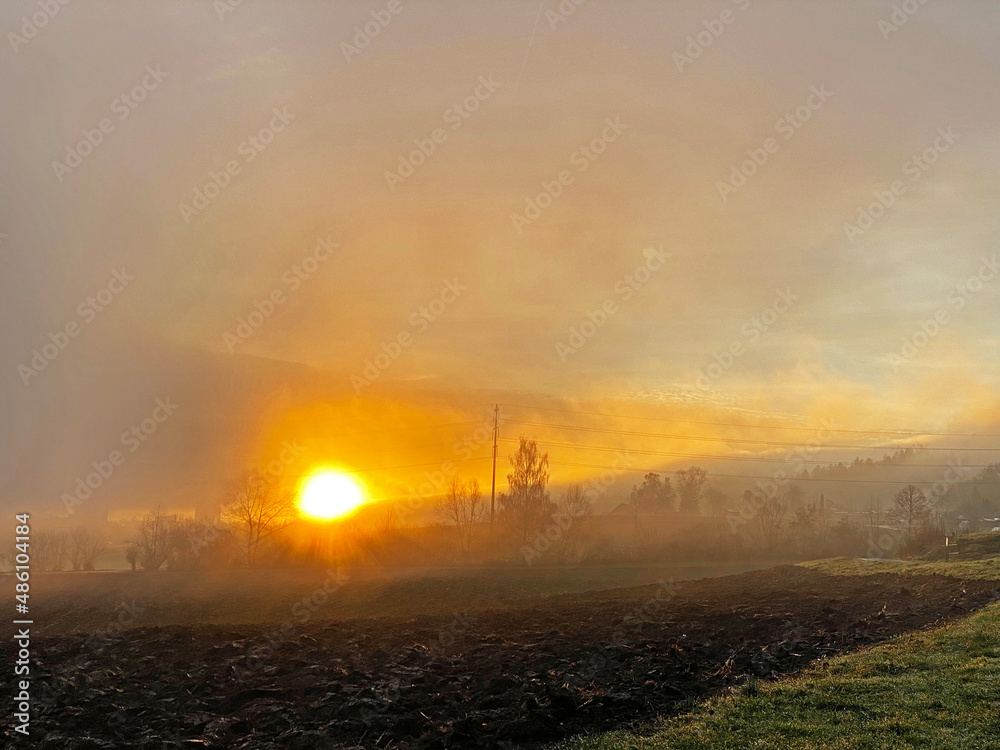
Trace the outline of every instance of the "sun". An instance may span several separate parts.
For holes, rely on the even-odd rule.
[[[345,472],[324,470],[311,475],[303,484],[298,503],[299,510],[302,515],[316,520],[327,521],[343,517],[367,502],[365,493],[360,484]]]

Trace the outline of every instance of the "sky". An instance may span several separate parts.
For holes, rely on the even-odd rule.
[[[212,505],[240,470],[274,463],[289,440],[306,446],[280,475],[287,483],[319,461],[353,468],[426,465],[371,477],[372,492],[385,497],[409,494],[466,440],[487,456],[475,434],[496,402],[510,405],[511,420],[545,422],[540,407],[709,421],[815,425],[828,418],[848,428],[981,432],[998,425],[1000,242],[996,177],[1000,163],[1000,6],[985,2],[927,2],[908,15],[889,2],[535,2],[72,2],[49,14],[37,2],[6,2],[0,12],[0,292],[2,349],[0,503],[64,510],[64,495],[117,448],[126,458],[81,507],[95,512],[150,504]],[[747,447],[658,441],[660,450],[747,451]],[[554,477],[593,478],[598,469],[554,469]],[[137,424],[142,438],[133,453],[121,435]],[[653,444],[607,435],[605,447]],[[724,434],[721,429],[687,425],[685,435]],[[636,421],[606,419],[600,424],[636,431]],[[510,423],[504,437],[543,430]]]

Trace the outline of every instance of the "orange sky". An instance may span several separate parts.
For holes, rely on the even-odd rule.
[[[346,437],[369,429],[480,422],[493,403],[582,405],[617,413],[814,424],[825,417],[859,428],[971,429],[997,423],[997,317],[998,19],[996,7],[980,2],[930,3],[885,38],[891,7],[868,3],[709,3],[587,2],[563,19],[555,2],[408,2],[356,55],[343,48],[386,4],[247,1],[220,18],[210,3],[71,4],[27,43],[1,49],[3,212],[0,222],[5,369],[0,483],[5,501],[52,502],[120,442],[119,434],[168,395],[183,405],[94,498],[98,507],[156,494],[176,503],[213,493],[247,461],[272,461],[286,439],[310,443],[308,461],[396,467],[451,458],[463,429]],[[45,369],[26,376],[35,352],[72,321],[82,329]],[[121,268],[136,278],[95,314],[78,311]],[[69,172],[52,166],[107,118],[99,144]],[[404,495],[425,469],[371,482],[382,496]],[[0,10],[0,29],[18,34],[26,4]],[[122,102],[139,85],[143,101]],[[562,477],[594,474],[578,466]]]

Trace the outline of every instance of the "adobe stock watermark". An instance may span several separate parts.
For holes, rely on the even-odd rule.
[[[326,605],[332,596],[345,586],[350,579],[347,573],[338,568],[337,570],[327,569],[323,583],[315,588],[311,594],[302,598],[291,607],[291,617],[286,619],[277,627],[264,636],[264,643],[246,658],[245,662],[234,667],[234,675],[237,680],[243,681],[267,665],[274,658],[279,647],[297,636],[297,627],[308,623],[321,608]]]
[[[886,189],[873,191],[876,201],[871,203],[866,207],[857,207],[857,220],[852,223],[845,222],[843,226],[847,238],[852,245],[857,238],[862,236],[891,208],[896,204],[898,198],[906,192],[908,186],[900,178],[891,182]],[[946,153],[960,136],[952,132],[952,126],[938,129],[937,136],[931,145],[913,156],[902,165],[903,175],[909,178],[911,184],[919,181],[928,170],[938,161],[942,154]]]
[[[795,464],[791,472],[781,469],[774,471],[769,478],[759,480],[756,485],[757,492],[741,498],[736,512],[727,512],[726,519],[732,533],[736,533],[740,527],[754,519],[756,513],[760,511],[762,505],[776,497],[780,489],[784,487],[806,468],[808,457],[822,450],[823,443],[837,428],[836,423],[829,419],[822,419],[820,427],[813,437],[791,450],[786,456],[785,461]]]
[[[903,2],[893,4],[892,8],[892,12],[887,19],[880,19],[877,23],[877,27],[882,34],[884,40],[888,40],[891,34],[900,30],[912,18],[928,0],[903,0]]]
[[[542,191],[534,196],[525,198],[523,214],[512,211],[510,218],[519,235],[523,233],[524,228],[540,217],[543,210],[551,206],[575,180],[575,175],[570,169],[564,169],[559,172],[552,181],[542,181]],[[577,175],[582,173],[606,151],[609,145],[617,140],[628,127],[620,121],[620,115],[613,118],[605,118],[605,125],[600,134],[573,151],[569,158],[571,166],[575,167]]]
[[[306,448],[300,445],[295,438],[290,442],[287,440],[283,441],[277,458],[269,462],[265,468],[265,477],[272,479],[277,479],[281,477],[289,466],[293,463],[305,452]]]
[[[394,192],[397,186],[401,185],[448,140],[449,134],[444,128],[438,127],[431,130],[427,137],[415,139],[416,148],[407,154],[399,156],[397,171],[385,170],[384,175],[389,191]],[[446,108],[442,116],[445,123],[450,125],[451,131],[457,131],[503,84],[494,80],[492,75],[478,77],[478,84],[472,92],[462,100]]]
[[[562,0],[552,9],[546,9],[545,16],[551,30],[556,30],[559,24],[564,23],[576,12],[579,7],[587,3],[588,0]]]
[[[32,378],[36,377],[69,346],[70,341],[81,334],[85,326],[94,322],[100,312],[108,308],[135,278],[123,269],[111,271],[111,277],[104,287],[78,305],[75,311],[78,318],[82,319],[82,323],[75,319],[70,320],[60,330],[47,334],[48,341],[40,347],[32,350],[32,356],[28,363],[19,365],[17,371],[24,385],[28,385]]]
[[[389,342],[381,342],[380,352],[373,357],[365,360],[363,372],[359,375],[355,374],[350,377],[350,382],[356,393],[360,394],[364,387],[369,386],[380,378],[381,374],[393,364],[414,342],[415,336],[424,333],[432,322],[436,321],[459,297],[468,288],[456,278],[452,280],[445,280],[441,292],[427,303],[409,315],[407,320],[410,327],[399,331]]]
[[[402,0],[389,0],[382,9],[369,11],[373,19],[353,28],[355,33],[352,39],[353,45],[346,42],[341,42],[340,48],[347,63],[351,62],[365,50],[373,40],[383,32],[403,10]]]
[[[781,147],[779,141],[773,137],[767,137],[758,148],[747,149],[746,153],[751,158],[731,167],[729,178],[725,181],[720,180],[715,183],[721,199],[726,202],[729,195],[735,193],[746,184],[748,179],[756,174],[769,160],[772,155],[778,153]],[[805,102],[793,111],[782,116],[775,124],[775,129],[785,142],[790,140],[832,96],[833,92],[827,90],[824,83],[817,87],[810,87],[810,93]]]
[[[455,647],[469,632],[478,618],[472,616],[467,613],[455,612],[452,622],[439,632],[437,639],[427,645],[428,653],[434,655],[440,655]]]
[[[213,0],[213,7],[217,15],[220,22],[224,20],[226,15],[233,12],[238,8],[243,5],[244,0]]]
[[[886,355],[887,361],[892,367],[894,372],[921,353],[952,319],[952,313],[963,310],[972,298],[984,289],[987,283],[995,279],[1000,271],[1000,252],[992,258],[983,257],[977,271],[965,280],[956,284],[946,297],[946,303],[937,309],[931,318],[919,321],[917,329],[902,339],[902,344],[898,352],[893,352]]]
[[[395,507],[399,520],[403,522],[422,509],[428,500],[445,492],[450,480],[458,475],[459,465],[454,461],[444,460],[436,471],[424,471],[424,480],[417,486],[407,485],[408,495],[404,503]],[[462,439],[453,444],[453,451],[463,462],[473,458],[473,450],[492,444],[493,424],[493,413],[491,409],[484,417],[483,424]]]
[[[183,201],[177,205],[180,213],[186,225],[208,207],[243,169],[243,167],[253,162],[273,141],[276,134],[282,132],[297,116],[289,113],[286,105],[280,108],[274,107],[268,124],[239,143],[236,149],[237,158],[227,161],[223,170],[208,172],[209,179],[201,187],[192,188],[191,205]]]
[[[72,657],[61,660],[60,670],[65,679],[74,683],[81,679],[82,673],[91,670],[95,658],[122,636],[126,629],[136,623],[147,607],[139,604],[134,599],[130,603],[122,600],[111,612],[111,619],[79,641],[79,645],[74,649]],[[55,711],[59,704],[57,697],[60,691],[53,679],[34,682],[35,708],[35,719],[39,724],[48,725],[48,716]]]
[[[701,390],[709,390],[746,352],[748,347],[756,343],[800,297],[794,294],[789,286],[785,289],[777,291],[772,303],[742,326],[740,331],[744,339],[735,339],[721,352],[713,352],[713,361],[697,374],[696,385]]]
[[[453,444],[453,452],[463,460],[470,460],[473,456],[473,451],[482,447],[492,444],[494,419],[493,411],[489,410],[484,417],[483,423],[472,432]],[[498,420],[503,421],[502,408]],[[443,485],[440,489],[444,489]]]
[[[619,304],[629,301],[638,290],[652,279],[654,273],[662,268],[671,254],[664,252],[662,246],[656,247],[649,246],[641,252],[647,260],[614,284],[612,294],[609,294],[599,306],[586,312],[585,319],[568,330],[568,336],[565,342],[560,340],[555,343],[555,350],[561,362],[565,363],[569,356],[579,351],[620,309]]]
[[[12,32],[8,32],[8,39],[15,54],[32,39],[36,37],[42,28],[46,27],[60,12],[63,7],[69,4],[71,0],[40,0],[37,4],[37,10],[33,11],[30,16],[26,15],[22,17],[22,23],[19,34]]]
[[[691,36],[685,37],[688,43],[683,52],[674,52],[672,58],[679,71],[682,72],[704,53],[724,32],[726,28],[736,20],[737,15],[731,9],[727,8],[721,11],[717,17],[703,21],[704,29]],[[731,0],[740,12],[744,11],[751,5],[751,0]]]
[[[661,616],[665,607],[677,594],[679,588],[672,578],[668,581],[658,580],[659,587],[654,595],[624,617],[619,628],[613,633],[609,642],[589,654],[585,668],[579,669],[571,678],[572,683],[582,686],[592,683],[609,662],[620,660],[621,652],[616,650],[626,646],[630,638],[636,634],[628,631],[641,631],[643,625],[650,621],[650,617]]]
[[[106,458],[91,462],[93,471],[77,479],[73,493],[64,492],[61,497],[65,510],[72,516],[75,512],[75,508],[92,497],[94,492],[100,489],[115,472],[127,462],[128,454],[134,453],[159,430],[160,426],[168,420],[180,407],[169,398],[163,399],[159,398],[155,399],[155,407],[147,416],[122,433],[119,441],[123,449],[114,449],[109,452]]]
[[[105,141],[105,137],[115,132],[116,124],[110,117],[104,117],[97,123],[96,127],[82,131],[84,137],[75,144],[65,148],[65,162],[53,161],[52,166],[58,182],[62,183],[65,175],[69,174],[82,165],[84,160],[93,153]],[[113,99],[109,106],[111,113],[116,115],[119,122],[126,120],[136,109],[170,74],[161,70],[160,65],[146,67],[146,73],[140,81],[128,91]]]
[[[611,469],[606,469],[595,479],[584,484],[582,488],[583,496],[589,506],[581,506],[573,510],[559,510],[553,513],[550,518],[551,523],[543,530],[537,530],[535,539],[531,543],[523,545],[521,549],[525,564],[531,565],[563,537],[588,511],[590,506],[608,490],[624,474],[635,464],[635,459],[627,449],[616,453]]]
[[[318,238],[315,246],[305,257],[282,274],[281,279],[284,286],[276,287],[262,299],[254,301],[252,310],[245,315],[237,318],[235,331],[223,333],[223,344],[231,354],[237,347],[250,339],[288,300],[290,294],[296,291],[319,270],[321,264],[330,258],[334,250],[341,246],[337,243],[333,243],[329,236],[325,238]]]
[[[263,474],[266,481],[278,480],[285,472],[306,450],[296,439],[283,441],[277,458],[267,463]],[[228,531],[224,525],[214,522],[200,530],[197,536],[190,541],[190,552],[196,555],[204,548],[212,544]],[[218,514],[222,513],[226,504],[225,500],[218,507]]]
[[[972,469],[961,465],[961,458],[953,453],[947,460],[947,467],[939,479],[935,480],[926,496],[931,503],[939,503],[951,489],[969,478],[972,473]],[[883,527],[879,527],[876,532],[869,533],[869,546],[866,553],[869,559],[878,559],[883,558],[892,553],[904,540],[902,533],[896,530]]]

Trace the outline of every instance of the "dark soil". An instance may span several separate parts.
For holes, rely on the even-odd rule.
[[[867,646],[899,634],[951,621],[998,598],[998,582],[937,576],[907,577],[890,574],[840,578],[792,566],[728,577],[554,597],[539,605],[436,616],[304,623],[291,616],[283,635],[278,626],[212,626],[137,628],[98,638],[76,635],[53,636],[35,641],[33,738],[42,748],[362,748],[474,748],[533,747],[574,734],[643,723],[681,710],[688,702],[755,678],[771,678],[797,672],[812,661]]]

